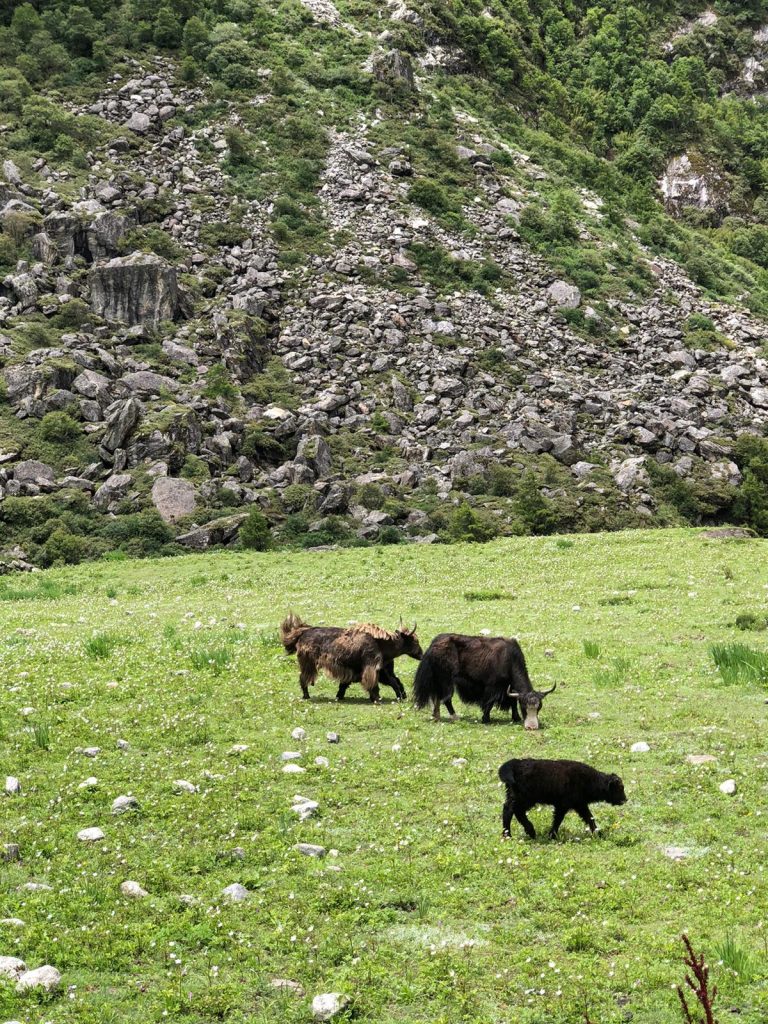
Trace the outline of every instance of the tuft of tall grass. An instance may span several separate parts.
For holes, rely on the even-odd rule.
[[[32,732],[35,744],[39,749],[48,750],[50,747],[50,724],[46,721],[42,720],[32,725]]]
[[[768,684],[768,653],[752,649],[745,644],[737,643],[729,644],[715,644],[710,647],[710,652],[723,682],[728,685],[743,683],[755,683]]]
[[[749,981],[754,973],[754,965],[752,957],[748,950],[739,945],[731,934],[727,934],[725,938],[715,947],[715,954],[724,965],[738,975],[741,980]]]
[[[514,600],[515,596],[507,591],[496,589],[491,589],[487,590],[471,590],[463,593],[464,600],[471,601],[487,601]]]
[[[215,648],[202,648],[192,652],[190,657],[193,668],[198,671],[208,670],[219,676],[230,663],[233,655],[233,648],[227,645]]]
[[[601,646],[598,642],[589,640],[583,640],[583,649],[585,657],[591,660],[597,660],[601,654]]]
[[[112,634],[95,634],[86,640],[84,647],[86,655],[92,660],[105,659],[110,656],[117,643],[117,639]]]

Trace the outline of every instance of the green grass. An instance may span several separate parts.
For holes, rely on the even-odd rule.
[[[0,863],[0,916],[22,918],[24,927],[0,927],[0,953],[59,968],[63,991],[41,1004],[0,980],[0,1020],[88,1024],[155,1021],[308,1024],[312,995],[335,990],[353,997],[347,1019],[392,1024],[579,1024],[623,1024],[680,1024],[674,984],[682,981],[681,930],[705,955],[720,991],[718,1018],[760,1024],[768,1017],[764,939],[768,893],[764,684],[749,676],[727,690],[720,681],[710,648],[733,642],[735,613],[764,600],[765,541],[709,542],[694,530],[580,536],[563,560],[553,538],[517,538],[479,546],[371,548],[319,553],[215,553],[169,560],[105,562],[40,574],[58,597],[0,602],[0,708],[2,768],[22,781],[22,796],[0,799],[0,832],[21,847],[21,863]],[[428,715],[388,699],[372,707],[355,686],[340,706],[332,683],[320,678],[309,702],[301,702],[295,660],[283,654],[275,630],[288,607],[315,623],[417,621],[423,646],[443,630],[519,637],[535,686],[558,688],[544,705],[541,731],[528,734],[496,712],[492,726],[481,727],[479,709],[458,705],[460,721],[434,726]],[[510,756],[574,757],[622,775],[630,801],[623,807],[593,806],[602,833],[590,838],[576,815],[567,816],[559,841],[500,838],[502,794],[495,771]],[[301,823],[289,807],[296,793],[320,802],[317,813]],[[335,853],[316,861],[291,850],[297,842],[319,843]],[[238,881],[252,892],[245,904],[226,904],[221,890]],[[517,600],[468,601],[464,594],[498,587]],[[302,776],[283,774],[282,751],[301,751]],[[112,801],[123,793],[137,797],[138,811],[113,816]],[[126,900],[118,889],[129,878],[149,892],[144,900]],[[274,989],[271,978],[290,978],[305,987],[305,997]],[[78,830],[102,827],[105,840],[82,844]],[[397,671],[409,689],[416,663],[402,660]],[[603,604],[605,594],[632,592],[631,604]],[[93,641],[107,637],[108,657],[89,656]],[[665,846],[685,847],[690,855],[677,862],[664,855]],[[34,721],[48,724],[45,746],[30,732]],[[543,833],[551,812],[539,808],[531,817]],[[688,754],[712,754],[716,762],[691,766]],[[738,783],[734,797],[717,790],[727,777]],[[599,648],[600,660],[589,660],[584,637]],[[28,881],[46,883],[52,891],[26,892]],[[196,792],[175,792],[175,780],[191,782]],[[650,752],[630,752],[643,739]]]
[[[714,644],[711,649],[712,656],[723,682],[728,685],[747,682],[758,682],[764,684],[768,684],[768,653],[753,649],[741,643]]]

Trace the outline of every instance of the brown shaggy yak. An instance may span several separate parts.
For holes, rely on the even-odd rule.
[[[372,701],[379,701],[379,683],[392,687],[398,699],[405,699],[406,693],[394,670],[394,659],[402,655],[407,655],[417,660],[421,658],[422,652],[416,633],[416,626],[409,630],[401,626],[394,633],[373,624],[357,624],[347,628],[311,626],[290,612],[280,626],[280,639],[287,653],[297,655],[300,672],[299,680],[304,700],[309,698],[309,686],[314,685],[319,670],[338,682],[337,700],[343,700],[350,683],[360,682]]]

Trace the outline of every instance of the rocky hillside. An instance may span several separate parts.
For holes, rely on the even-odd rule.
[[[232,543],[303,545],[486,537],[511,533],[727,520],[768,531],[767,226],[759,145],[768,125],[762,93],[768,20],[755,5],[652,5],[657,13],[610,3],[566,18],[560,4],[514,5],[294,2],[187,3],[171,8],[105,1],[69,10],[56,3],[18,6],[1,32],[4,180],[0,187],[0,374],[0,527],[8,566],[75,561],[111,552],[154,553]],[[676,133],[659,119],[679,117],[687,96],[691,106]],[[630,45],[651,27],[652,46]]]

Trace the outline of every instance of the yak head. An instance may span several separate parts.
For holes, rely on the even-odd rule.
[[[611,774],[607,776],[607,794],[606,801],[611,804],[616,805],[621,805],[627,802],[627,799],[621,778],[615,774]]]
[[[507,690],[507,696],[518,700],[523,717],[524,728],[528,730],[535,730],[539,729],[538,715],[543,703],[543,699],[556,689],[556,683],[548,691],[538,691],[532,690],[522,694],[511,687]]]
[[[416,633],[417,624],[415,622],[411,629],[405,628],[401,618],[399,627],[397,631],[397,636],[402,646],[402,654],[413,658],[416,660],[421,660],[423,652]]]

